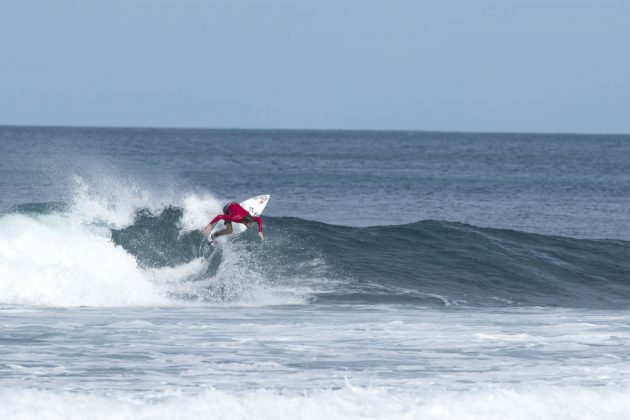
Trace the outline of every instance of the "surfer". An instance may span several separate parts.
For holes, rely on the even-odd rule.
[[[255,221],[257,223],[259,229],[258,234],[261,240],[264,240],[262,224],[262,219],[258,216],[253,216],[239,204],[235,202],[230,202],[224,206],[223,213],[216,216],[203,230],[203,234],[206,235],[211,230],[213,225],[221,220],[223,220],[226,226],[226,228],[220,231],[213,233],[212,234],[210,239],[213,240],[219,236],[230,234],[233,232],[232,222],[244,224],[248,229]]]

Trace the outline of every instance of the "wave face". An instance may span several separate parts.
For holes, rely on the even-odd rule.
[[[554,306],[613,307],[626,306],[630,295],[630,243],[620,241],[582,240],[525,233],[516,231],[482,228],[456,223],[433,221],[424,221],[405,225],[362,228],[348,228],[301,221],[290,221],[296,225],[294,230],[301,230],[317,239],[328,259],[356,280],[355,298],[368,300],[426,301],[427,297],[442,300],[445,304]]]
[[[317,298],[324,302],[404,303],[479,305],[576,306],[583,307],[625,307],[630,297],[630,243],[624,241],[588,240],[539,235],[508,230],[482,228],[451,222],[425,221],[404,225],[357,228],[331,225],[294,218],[265,218],[268,241],[261,247],[252,234],[234,241],[243,245],[253,261],[261,262],[257,267],[267,277],[286,282],[318,277],[322,280]],[[181,235],[177,227],[182,215],[182,209],[170,208],[157,215],[141,212],[132,226],[112,233],[113,240],[136,256],[144,265],[159,266],[181,264],[195,257],[201,237],[197,231]]]
[[[114,305],[241,301],[264,295],[276,303],[303,303],[307,294],[322,303],[405,304],[475,306],[556,306],[602,308],[627,308],[630,297],[630,243],[623,241],[576,239],[478,227],[452,222],[426,221],[403,225],[358,228],[332,225],[294,218],[265,218],[267,240],[261,245],[254,234],[247,233],[215,252],[199,247],[205,242],[198,230],[186,226],[190,218],[190,210],[184,207],[169,207],[159,210],[139,209],[126,225],[104,227],[77,221],[63,204],[25,204],[0,218],[0,238],[5,245],[0,253],[3,282],[0,286],[0,302],[12,304],[74,305]],[[295,297],[275,301],[269,297],[274,294]]]

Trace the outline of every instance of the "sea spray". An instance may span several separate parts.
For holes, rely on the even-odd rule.
[[[219,202],[207,194],[199,197],[191,193],[182,194],[182,208],[152,200],[155,194],[142,192],[136,196],[137,185],[125,188],[118,182],[116,188],[92,187],[78,177],[75,198],[71,203],[36,203],[15,207],[11,211],[0,216],[0,303],[52,306],[107,306],[172,305],[206,303],[280,304],[304,302],[303,293],[295,289],[272,285],[254,257],[239,244],[226,244],[212,261],[199,255],[200,244],[204,244],[206,240],[199,231],[219,207]]]
[[[74,306],[87,305],[98,306],[153,305],[164,304],[168,301],[145,275],[134,257],[97,230],[90,229],[70,216],[60,214],[35,216],[14,214],[0,217],[0,296],[0,302],[7,304],[17,304],[59,306]]]

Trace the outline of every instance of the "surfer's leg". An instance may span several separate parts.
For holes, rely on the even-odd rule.
[[[213,234],[213,239],[217,237],[225,235],[230,234],[233,232],[232,223],[226,223],[226,228]]]

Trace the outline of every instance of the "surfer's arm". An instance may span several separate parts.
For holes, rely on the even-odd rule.
[[[251,220],[255,221],[258,225],[259,229],[259,233],[262,233],[263,229],[262,223],[262,219],[258,216],[255,216],[251,218],[253,219]]]
[[[222,214],[218,214],[209,224],[209,225],[213,225],[219,221],[222,220],[227,220],[231,221],[228,215]]]
[[[214,224],[221,220],[225,220],[227,219],[227,215],[223,214],[220,214],[214,218],[202,231],[204,235],[208,233],[211,229]]]
[[[207,223],[209,224],[202,229],[202,234],[205,235],[210,231],[212,227],[212,223]]]
[[[259,229],[258,234],[261,240],[264,240],[263,229],[262,224],[262,220],[260,217],[256,216],[251,218],[258,224]]]
[[[229,224],[227,224],[226,228],[220,231],[216,232],[212,234],[210,239],[213,240],[217,237],[220,236],[230,234],[233,232],[233,228],[231,223]]]

